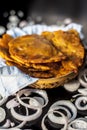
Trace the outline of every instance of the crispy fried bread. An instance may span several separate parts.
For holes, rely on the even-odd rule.
[[[16,38],[12,38],[12,37],[8,35],[4,35],[0,40],[0,53],[1,57],[5,59],[7,64],[16,66],[21,70],[26,73],[30,75],[30,76],[47,79],[50,78],[57,78],[63,77],[69,74],[74,72],[76,76],[78,73],[79,67],[81,67],[82,66],[85,54],[84,46],[82,44],[79,35],[76,30],[63,31],[59,30],[60,31],[48,32],[44,32],[40,35],[34,35],[36,34],[21,36]]]
[[[61,61],[61,60],[66,58],[64,54],[59,51],[58,50],[56,47],[43,37],[38,35],[28,35],[26,36],[18,37],[13,40],[12,41],[8,43],[9,47],[9,52],[12,58],[17,61],[21,63],[26,64],[26,66],[28,66],[30,62],[31,63],[45,63],[56,62]]]

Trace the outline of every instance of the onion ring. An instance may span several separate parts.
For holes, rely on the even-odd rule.
[[[86,101],[87,103],[87,97],[85,96],[80,96],[82,97],[78,97],[75,102],[75,106],[76,106],[78,110],[87,110],[87,104],[84,106],[82,106],[80,105],[82,101],[85,102]]]
[[[15,107],[19,106],[19,102],[18,104],[16,101],[16,98],[11,99],[10,101],[8,101],[6,105],[9,110],[10,108],[10,110]],[[22,121],[20,124],[14,127],[13,126],[14,130],[16,128],[22,128],[26,123],[26,121]],[[28,113],[28,108],[26,106],[25,110],[26,108],[26,116],[28,116],[29,112]],[[6,124],[4,124],[0,129],[4,129],[6,126]],[[13,106],[9,105],[12,103],[12,100],[15,104],[11,105]],[[9,128],[9,130],[13,129],[11,128]],[[8,108],[8,106],[9,106],[9,107]],[[12,113],[11,112],[11,114],[12,114]],[[15,101],[15,102],[14,102],[14,101]]]
[[[21,98],[17,97],[18,100],[20,104],[28,108],[34,109],[34,110],[41,108],[41,106],[39,102],[35,99],[30,97],[23,97]],[[30,105],[26,103],[23,102],[22,99],[27,99],[31,101],[29,101]],[[40,108],[38,108],[38,107],[39,107]]]
[[[80,88],[82,89],[78,89],[78,92],[85,96],[87,96],[87,88]]]
[[[37,119],[42,113],[42,109],[37,109],[37,112],[35,114],[27,116],[21,115],[17,113],[14,109],[15,108],[11,108],[11,113],[14,118],[21,121],[31,121]]]
[[[67,124],[68,124],[67,118],[65,117],[65,115],[62,113],[58,111],[50,111],[44,116],[41,123],[42,130],[49,130],[46,128],[45,123],[44,123],[45,119],[48,115],[54,112],[57,113],[63,117],[63,119],[61,117],[62,121],[60,120],[60,121],[59,120],[56,120],[56,122],[57,124],[64,124],[64,127],[61,130],[66,130],[67,129]],[[59,121],[59,122],[58,121]],[[63,121],[63,122],[62,122]]]
[[[82,86],[87,88],[87,69],[83,69],[85,70],[81,71],[78,77],[78,79],[80,83]]]
[[[38,94],[43,97],[44,101],[45,99],[45,104],[42,106],[38,101],[38,105],[37,106],[33,106],[34,109],[35,107],[35,109],[39,107],[41,108],[45,107],[48,103],[48,97],[46,91],[42,90],[34,89],[24,89],[20,91],[17,93],[17,100],[18,100],[20,104],[26,104],[24,103],[23,102],[20,97],[25,93],[25,95],[27,91],[27,94],[29,90],[29,95],[28,96],[33,92]],[[27,103],[26,105],[28,106]],[[33,103],[33,105],[34,105],[34,104]]]
[[[75,121],[70,122],[70,124],[68,126],[68,130],[87,130],[87,122],[83,120],[76,118],[78,119],[73,120]]]
[[[66,113],[68,118],[68,122],[70,122],[71,115],[70,111],[66,108],[62,106],[58,106],[56,107],[51,110],[48,110],[50,111],[54,110],[52,111],[56,110],[54,111],[59,111],[60,113],[60,110],[58,109],[64,110]],[[48,115],[48,119],[49,117],[51,121],[54,122],[54,119],[49,116],[54,116],[53,115],[53,112],[52,115],[50,114]],[[59,117],[55,117],[57,121],[57,119]],[[65,115],[65,114],[64,113],[64,115]]]
[[[70,110],[73,114],[71,118],[69,118],[68,122],[69,120],[69,122],[75,119],[77,115],[77,110],[74,104],[68,100],[62,100],[58,101],[53,104],[52,105],[49,110],[56,110],[54,109],[60,106],[66,107],[70,109]]]
[[[35,109],[37,112],[36,113],[32,115],[28,115],[26,116],[18,114],[12,106],[11,111],[11,113],[14,118],[21,121],[29,121],[37,119],[42,113],[42,109],[40,108],[28,107],[30,108]],[[20,99],[30,99],[30,97],[23,97]],[[33,100],[35,100],[34,98]],[[26,105],[28,106],[28,104]],[[27,107],[26,106],[26,108],[27,108]]]
[[[1,107],[0,108],[0,123],[5,120],[6,114],[5,110]]]

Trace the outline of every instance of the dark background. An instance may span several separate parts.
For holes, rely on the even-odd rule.
[[[9,12],[11,10],[17,10],[15,11],[22,10],[25,14],[25,18],[28,18],[26,17],[31,16],[35,18],[37,16],[41,16],[44,18],[42,19],[46,21],[50,24],[56,21],[56,19],[62,17],[62,18],[69,17],[75,19],[73,20],[78,20],[80,22],[81,20],[81,22],[87,19],[87,0],[10,0],[12,1],[6,0],[8,1],[2,0],[1,4],[0,5],[0,21],[2,21],[2,17],[4,12],[7,11]]]
[[[10,0],[12,1],[6,0],[2,0],[1,4],[0,5],[0,25],[4,25],[5,26],[8,21],[7,19],[3,17],[3,14],[6,12],[10,12],[10,10],[15,10],[16,12],[20,10],[22,10],[24,12],[24,16],[23,19],[27,19],[31,17],[32,17],[33,20],[36,20],[39,15],[42,19],[41,19],[44,23],[49,24],[56,24],[57,21],[62,21],[66,18],[71,18],[74,22],[81,23],[84,27],[84,31],[86,34],[87,36],[87,26],[86,28],[87,24],[87,0]]]

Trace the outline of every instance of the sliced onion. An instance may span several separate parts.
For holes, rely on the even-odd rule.
[[[6,117],[6,113],[4,109],[1,107],[0,108],[0,122],[4,121]]]
[[[85,70],[81,71],[78,77],[78,79],[80,83],[83,87],[87,87],[87,69],[83,69]]]
[[[53,111],[59,111],[60,112],[60,110],[64,110],[66,113],[67,114],[68,122],[70,122],[71,114],[70,111],[68,109],[62,106],[58,106],[48,111],[52,111],[53,110]],[[54,120],[52,116],[53,116],[53,113],[48,114],[48,117],[52,122],[54,122]],[[57,118],[59,118],[59,117],[55,117],[56,120],[57,120]],[[52,114],[52,115],[51,115]],[[51,117],[52,117],[52,118]]]
[[[85,106],[81,106],[81,102],[85,102],[83,103],[87,102],[87,96],[86,98],[86,96],[80,96],[82,97],[78,97],[75,102],[75,106],[76,106],[78,110],[87,110],[87,103],[86,104]]]
[[[56,102],[50,107],[49,111],[57,109],[57,107],[62,106],[68,108],[69,108],[69,109],[72,113],[72,115],[70,119],[69,117],[69,122],[75,119],[77,115],[77,110],[74,104],[68,100],[61,100]]]
[[[41,105],[42,106],[44,106],[44,99],[43,98],[34,96],[33,98],[37,100]],[[32,104],[31,102],[30,104]],[[30,101],[31,101],[31,100],[30,99]]]
[[[87,96],[87,88],[82,88],[78,89],[78,92],[85,96]]]
[[[32,108],[36,110],[36,112],[34,114],[25,116],[23,115],[21,115],[15,111],[14,107],[11,107],[11,113],[14,118],[21,121],[31,121],[37,119],[42,113],[42,109],[40,108],[28,107],[31,108]],[[30,97],[22,97],[21,99],[30,99]],[[33,99],[33,100],[37,101],[34,99]],[[28,103],[27,106],[29,106]],[[21,101],[22,101],[23,100],[21,100]],[[23,103],[23,105],[24,105],[24,104]],[[26,106],[26,108],[27,108],[27,107]]]
[[[42,113],[42,109],[37,109],[36,113],[35,113],[31,115],[26,116],[22,115],[20,115],[20,114],[16,112],[14,108],[11,108],[11,113],[14,118],[21,121],[31,121],[37,119],[39,116],[40,118],[40,116]]]
[[[9,101],[8,101],[6,105],[9,110],[10,108],[10,110],[15,107],[19,106],[19,102],[18,104],[15,97],[14,99],[12,99]],[[18,128],[22,128],[26,123],[26,121],[23,121],[18,125],[12,128],[9,128],[9,130],[13,129],[14,128],[14,129]],[[29,114],[28,109],[29,108],[25,107],[26,111],[26,116],[30,115]],[[2,126],[3,130],[5,126],[7,129],[6,124]],[[10,121],[10,125],[11,127],[11,123]],[[10,105],[12,104],[12,106]],[[13,102],[14,103],[12,103],[12,102]],[[12,114],[12,113],[11,112],[11,114]],[[7,121],[7,123],[8,123],[8,122]]]
[[[64,87],[67,91],[72,92],[76,91],[80,86],[80,82],[77,80],[71,80],[73,81],[69,81],[69,82],[64,84]]]
[[[79,96],[82,96],[82,94],[78,94],[80,93],[74,95],[71,97],[75,98]]]
[[[14,98],[10,100],[6,103],[6,107],[9,109],[12,109],[10,108],[15,107],[19,105],[19,103],[18,103],[16,98]]]
[[[62,117],[59,117],[59,120],[58,117],[56,121],[56,119],[53,115],[54,121],[53,123],[61,124],[65,126],[60,130],[66,130],[67,128],[67,123],[68,123],[67,119],[64,114],[58,111],[49,111],[43,118],[41,124],[42,130],[48,130],[45,125],[45,123],[44,123],[46,118],[48,115],[54,113],[52,112],[57,113]],[[52,119],[52,118],[51,117],[51,119]]]
[[[71,122],[68,126],[68,130],[87,130],[87,122],[84,120],[79,119],[75,119],[75,120]]]
[[[1,127],[6,128],[10,127],[10,124],[11,122],[8,118],[5,123],[5,124]]]
[[[21,101],[21,98],[20,98],[22,95],[27,93],[27,96],[30,96],[31,93],[35,93],[41,96],[41,97],[43,97],[44,101],[45,101],[45,104],[43,106],[40,105],[38,107],[40,106],[40,107],[42,107],[42,108],[45,107],[48,104],[48,97],[47,94],[45,90],[39,90],[39,89],[24,89],[18,92],[17,94],[17,99],[19,101],[19,103],[21,102],[21,103],[24,103]],[[29,94],[29,95],[28,95]],[[39,104],[40,104],[40,103]]]

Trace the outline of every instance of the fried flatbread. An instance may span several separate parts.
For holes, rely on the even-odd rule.
[[[80,38],[76,30],[63,31],[59,30],[60,31],[50,32],[44,32],[40,35],[31,35],[21,36],[14,39],[12,38],[8,35],[4,35],[2,39],[0,39],[0,55],[5,59],[7,64],[9,65],[13,65],[17,67],[21,70],[27,74],[28,74],[33,77],[44,78],[53,78],[55,77],[59,78],[67,75],[74,72],[76,76],[79,68],[83,63],[85,52],[84,48],[80,40]]]
[[[84,59],[85,52],[84,47],[81,42],[78,32],[75,30],[74,29],[67,31],[63,31],[61,30],[52,32],[52,35],[51,32],[43,32],[42,35],[47,39],[51,41],[56,48],[57,46],[57,49],[65,55],[68,57],[62,62],[63,66],[67,66],[67,68],[68,68],[75,71],[75,72],[78,71],[78,66],[79,68],[82,64]]]
[[[6,60],[13,61],[9,53],[9,51],[8,42],[12,40],[13,39],[10,35],[6,34],[4,34],[2,38],[0,40],[0,56]]]
[[[64,54],[57,50],[57,48],[48,41],[49,40],[44,39],[44,37],[37,35],[26,35],[28,36],[24,36],[16,38],[15,39],[8,43],[9,47],[9,51],[12,58],[18,62],[26,64],[27,67],[29,64],[30,63],[46,63],[55,62],[62,61],[60,60],[67,58],[64,55]]]
[[[68,59],[74,60],[72,61],[76,61],[78,59],[77,67],[78,66],[82,64],[82,60],[84,59],[84,48],[82,44],[79,36],[76,30],[70,30],[65,32],[63,31],[58,31],[54,32],[54,37],[52,39],[54,45],[60,50],[62,51],[60,52],[62,52],[70,58]]]

